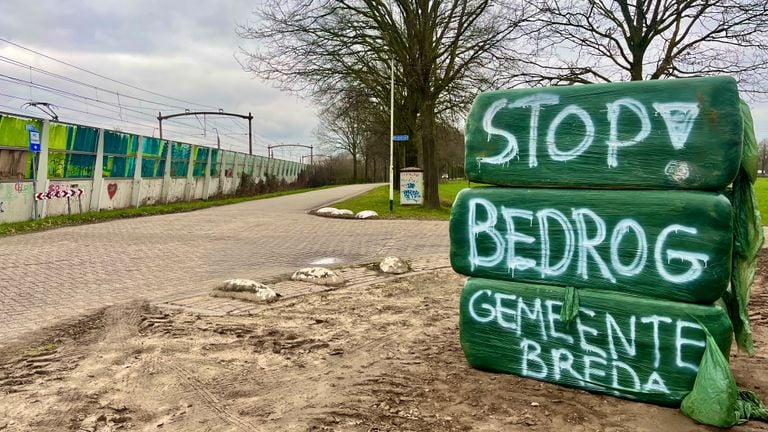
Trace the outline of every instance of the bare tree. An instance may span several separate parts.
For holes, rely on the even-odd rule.
[[[525,77],[528,83],[547,85],[551,84],[605,82],[631,80],[646,80],[716,74],[724,74],[736,76],[743,90],[759,95],[768,89],[764,75],[768,70],[768,4],[765,0],[527,0],[537,11],[535,27],[530,34],[536,35],[536,48],[541,50],[538,56],[530,57],[529,64],[536,69]]]
[[[319,117],[320,123],[315,134],[318,139],[327,152],[334,152],[340,150],[348,152],[352,159],[352,182],[357,182],[358,159],[363,153],[365,140],[369,133],[367,129],[371,116],[371,102],[366,93],[349,88],[341,97],[334,100],[332,104],[321,109]]]
[[[759,142],[758,147],[759,164],[759,168],[762,172],[762,175],[768,175],[768,138],[764,138]]]
[[[312,95],[320,99],[340,93],[352,83],[368,90],[382,108],[388,110],[390,66],[394,65],[402,122],[418,145],[425,175],[425,205],[432,208],[440,206],[437,188],[439,174],[435,158],[437,118],[467,109],[477,91],[492,87],[502,75],[496,72],[501,68],[511,68],[512,36],[523,16],[503,2],[489,0],[267,0],[256,13],[259,21],[238,27],[239,36],[257,41],[254,50],[243,50],[244,68],[263,78],[278,81],[283,88]]]

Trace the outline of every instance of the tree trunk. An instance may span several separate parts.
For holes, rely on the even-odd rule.
[[[366,157],[364,159],[364,182],[367,183],[370,181],[369,176],[369,159],[370,158]]]
[[[353,153],[352,155],[353,165],[352,183],[357,183],[357,155]]]
[[[424,187],[424,206],[428,208],[440,208],[440,202],[438,188],[439,178],[436,159],[435,126],[435,103],[431,97],[425,99],[423,109],[421,112],[422,119],[421,126],[421,145],[423,161]]]

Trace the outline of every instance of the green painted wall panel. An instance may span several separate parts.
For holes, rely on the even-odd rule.
[[[462,190],[458,195],[452,209],[450,225],[451,263],[457,272],[471,276],[600,289],[687,302],[710,303],[719,298],[729,283],[733,232],[731,203],[721,194],[696,191],[638,191],[539,189],[485,187]]]
[[[704,349],[705,334],[699,323],[708,329],[727,358],[731,342],[731,324],[724,310],[716,306],[693,305],[601,291],[579,290],[577,316],[567,324],[559,316],[566,300],[566,288],[470,278],[463,289],[460,302],[460,341],[469,365],[479,369],[513,374],[586,390],[662,405],[677,406],[692,387]]]
[[[28,148],[29,144],[29,135],[27,126],[31,126],[40,132],[42,129],[42,121],[33,119],[25,119],[4,115],[0,115],[0,147],[19,147]]]
[[[491,91],[478,95],[466,123],[466,174],[471,181],[490,184],[516,186],[546,186],[671,189],[722,189],[734,179],[740,162],[742,147],[742,121],[736,82],[728,77],[700,78]]]
[[[102,164],[102,175],[106,178],[129,178],[134,176],[135,170],[135,156],[125,157],[105,155]]]
[[[138,142],[139,136],[130,134],[105,130],[104,143],[104,154],[121,155],[125,155],[132,156],[136,154],[138,150]]]
[[[95,128],[57,123],[51,123],[49,129],[48,145],[50,150],[74,151],[95,153],[98,141],[99,130]]]

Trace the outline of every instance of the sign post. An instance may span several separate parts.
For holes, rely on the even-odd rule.
[[[393,210],[393,193],[394,173],[393,150],[394,146],[394,142],[401,142],[410,140],[408,135],[394,135],[393,129],[393,125],[391,125],[391,131],[390,154],[390,175],[389,202],[390,214]],[[402,190],[402,184],[401,187]]]
[[[29,151],[33,152],[32,161],[32,168],[33,176],[32,174],[33,184],[33,191],[37,190],[36,186],[37,170],[37,157],[41,150],[40,131],[36,130],[32,125],[27,125],[28,134],[29,140]],[[33,204],[33,220],[37,220],[37,203],[36,200]]]

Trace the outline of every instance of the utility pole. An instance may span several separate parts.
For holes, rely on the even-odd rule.
[[[394,136],[394,62],[393,58],[390,58],[391,79],[390,104],[390,165],[389,169],[390,173],[389,184],[389,212],[393,213],[393,194],[394,172],[393,156]]]

